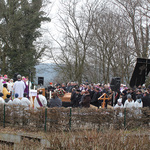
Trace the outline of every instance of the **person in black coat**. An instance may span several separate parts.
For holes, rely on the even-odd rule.
[[[93,105],[99,107],[100,103],[99,104],[98,98],[102,95],[100,91],[99,92],[99,88],[97,88],[96,87],[95,92],[92,98],[91,103]]]
[[[71,105],[74,106],[76,95],[76,89],[74,87],[72,90],[70,101],[71,99]]]
[[[79,107],[79,103],[81,100],[82,95],[80,93],[81,91],[80,90],[76,90],[74,94],[73,92],[71,98],[72,107]]]
[[[87,91],[85,91],[85,93],[83,97],[83,98],[80,103],[82,107],[86,107],[86,108],[90,107],[90,103],[91,99],[90,93]]]
[[[95,92],[94,87],[92,85],[89,90],[88,88],[88,91],[90,95],[91,99],[92,99]]]
[[[66,87],[65,83],[62,83],[61,88],[65,89],[63,90],[66,91]]]
[[[149,89],[147,93],[146,91],[143,98],[142,97],[143,107],[150,107],[150,94],[149,91],[150,91]]]

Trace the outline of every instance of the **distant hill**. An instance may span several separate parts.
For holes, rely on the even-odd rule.
[[[54,68],[56,68],[56,65],[51,63],[42,63],[40,64],[36,66],[35,65],[36,71],[36,76],[35,74],[34,84],[36,84],[37,86],[38,82],[38,77],[44,77],[44,86],[48,86],[51,81],[52,83],[54,79],[57,74],[57,73]]]

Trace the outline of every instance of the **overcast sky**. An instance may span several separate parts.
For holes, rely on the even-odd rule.
[[[59,2],[61,0],[51,0],[51,4],[50,2],[44,9],[45,13],[46,12],[48,16],[49,17],[51,18],[51,22],[47,23],[49,22],[42,23],[42,29],[48,30],[52,35],[55,35],[57,30],[58,20],[57,14],[59,10],[60,5]],[[48,33],[46,32],[45,34],[47,35]]]
[[[58,30],[58,24],[59,24],[57,15],[59,10],[60,5],[59,2],[61,0],[48,0],[52,2],[50,3],[48,3],[43,9],[47,14],[48,18],[49,16],[51,20],[51,22],[45,22],[41,24],[42,37],[39,39],[37,40],[41,42],[42,40],[42,44],[41,46],[45,44],[45,45],[49,45],[51,48],[51,46],[53,47],[57,47],[57,45],[52,40],[51,36],[55,37],[57,40],[60,36]],[[54,62],[50,59],[48,59],[44,57],[42,60],[42,62],[47,63],[49,63]]]

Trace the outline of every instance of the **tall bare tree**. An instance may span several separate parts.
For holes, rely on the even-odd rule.
[[[80,3],[79,1],[75,0],[74,1],[70,1],[64,2],[62,3],[61,7],[63,7],[63,11],[61,11],[60,15],[59,15],[62,27],[63,27],[64,34],[63,38],[64,36],[63,44],[58,43],[61,47],[61,55],[54,59],[56,60],[57,58],[57,63],[62,65],[59,65],[66,77],[70,80],[78,81],[80,84],[82,81],[84,70],[85,63],[86,61],[87,53],[89,50],[93,37],[94,36],[90,36],[92,28],[93,18],[94,18],[93,13],[93,9],[95,9],[98,5],[98,1],[94,1],[93,3],[88,2],[86,3]]]
[[[147,16],[149,15],[147,9],[144,9],[145,7],[149,5],[149,1],[137,0],[125,0],[127,1],[121,0],[115,0],[115,1],[119,8],[120,6],[122,11],[123,16],[126,21],[126,23],[130,26],[132,30],[131,31],[133,37],[133,41],[134,41],[136,57],[148,58],[149,42],[150,38],[149,37],[149,26],[150,18]]]

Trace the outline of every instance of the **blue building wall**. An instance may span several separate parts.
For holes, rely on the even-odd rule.
[[[44,77],[44,85],[42,86],[48,86],[50,82],[53,82],[55,77],[57,76],[57,73],[54,68],[56,68],[56,65],[51,63],[52,64],[46,63],[42,63],[40,64],[36,66],[35,65],[36,70],[36,74],[34,80],[34,84],[37,85],[38,83],[38,77]]]

